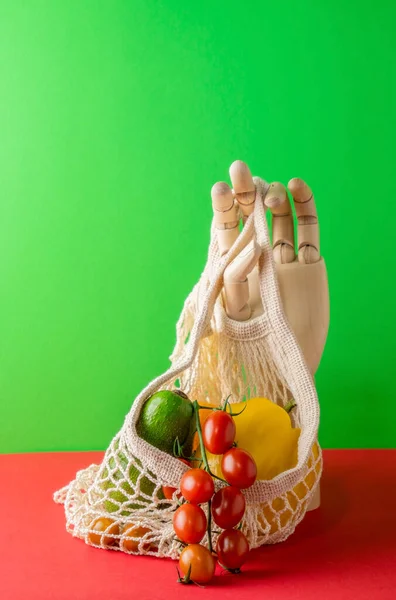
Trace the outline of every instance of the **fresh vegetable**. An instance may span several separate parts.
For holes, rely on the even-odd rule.
[[[236,441],[238,445],[251,453],[257,465],[257,480],[270,480],[280,473],[295,467],[297,463],[298,443],[300,432],[300,428],[293,428],[288,411],[265,398],[253,398],[246,401],[229,405],[234,412],[244,411],[235,418],[236,430]],[[288,524],[293,517],[299,501],[304,499],[319,477],[322,462],[318,460],[319,452],[319,446],[315,443],[312,448],[311,457],[308,462],[308,467],[311,468],[304,481],[297,484],[293,490],[287,493],[286,498],[276,498],[272,502],[261,504],[261,511],[258,515],[258,520],[262,527],[267,528],[269,523],[271,534],[275,533]],[[210,471],[217,477],[224,478],[221,466],[222,456],[214,455],[207,451],[206,456]],[[211,414],[211,410],[201,410],[200,419],[202,428]],[[202,459],[198,436],[194,440],[194,448],[197,459]],[[311,469],[314,462],[316,463],[315,469]],[[214,404],[209,406],[217,408]]]
[[[255,481],[257,470],[254,460],[249,453],[239,448],[233,447],[235,430],[233,418],[237,414],[227,411],[228,401],[226,400],[222,408],[212,413],[204,422],[200,413],[208,411],[207,407],[200,407],[197,401],[193,403],[199,448],[203,469],[195,468],[191,469],[182,476],[180,489],[183,496],[189,503],[181,505],[174,514],[173,523],[175,534],[182,543],[189,544],[182,552],[180,559],[180,566],[185,578],[178,581],[185,584],[193,581],[200,583],[209,581],[214,574],[214,561],[212,555],[212,518],[216,525],[226,530],[218,537],[217,552],[221,552],[224,566],[233,572],[239,572],[240,567],[246,559],[249,549],[246,538],[242,532],[232,529],[242,520],[245,510],[245,497],[239,488],[250,487]],[[228,482],[234,484],[222,488],[214,494],[213,474],[207,459],[207,444],[215,452],[226,452],[223,456],[223,470]],[[209,573],[206,563],[204,577],[198,567],[200,563],[194,553],[204,551],[211,559]],[[208,550],[198,544],[207,530]],[[198,504],[207,503],[207,519]],[[206,426],[206,436],[204,430]]]
[[[150,473],[151,479],[145,476],[141,477],[142,463],[135,457],[133,463],[128,467],[129,462],[125,450],[120,448],[120,441],[118,438],[114,444],[115,456],[110,456],[107,465],[103,470],[101,474],[100,487],[105,492],[103,505],[106,512],[113,513],[120,511],[120,516],[130,516],[133,511],[140,509],[151,502],[155,491],[155,475]],[[142,494],[132,500],[128,497],[134,495],[134,488],[137,483],[139,478],[139,486]],[[158,499],[161,500],[165,498],[161,488],[157,492]]]
[[[212,412],[203,425],[202,432],[205,448],[211,453],[217,455],[221,455],[231,448],[235,440],[236,428],[234,420],[231,415],[223,410],[217,410]]]
[[[239,489],[233,486],[226,486],[228,487],[221,488],[214,496],[212,500],[212,514],[214,522],[223,529],[227,529],[235,527],[241,520],[244,514],[246,504],[244,495]]]
[[[121,488],[126,492],[116,489],[108,492],[106,499],[103,504],[106,511],[110,513],[114,513],[120,511],[121,516],[129,516],[133,511],[144,508],[146,505],[151,503],[155,488],[153,483],[147,478],[144,477],[140,479],[140,487],[145,496],[140,495],[132,501],[129,501],[128,494],[132,495],[134,493],[133,489],[128,481],[125,481],[120,484]],[[161,500],[166,499],[162,489],[160,489],[157,494],[158,499]],[[130,481],[136,484],[137,476],[134,482],[131,477]]]
[[[254,459],[250,453],[240,448],[233,448],[227,451],[223,456],[221,464],[222,472],[226,480],[229,484],[241,489],[247,488],[253,485],[257,476],[257,468]]]
[[[247,538],[241,531],[233,529],[227,529],[221,533],[218,539],[216,547],[219,562],[222,566],[231,571],[239,571],[239,570],[246,560],[249,552],[249,546]]]
[[[139,548],[139,544],[142,537],[146,534],[150,533],[150,529],[142,526],[136,526],[132,524],[127,525],[123,531],[123,536],[120,542],[120,549],[130,552],[137,552]],[[145,551],[148,551],[153,548],[150,542],[145,542],[142,549]],[[125,539],[124,536],[125,536],[136,539]]]
[[[214,493],[214,483],[210,474],[203,470],[197,468],[188,470],[182,477],[180,487],[181,492],[184,498],[189,502],[193,504],[199,504],[207,502],[210,500]]]
[[[120,531],[118,524],[114,520],[109,518],[99,517],[92,522],[90,526],[91,532],[90,530],[87,537],[89,542],[94,545],[99,545],[103,544],[109,546],[117,544],[117,538],[112,536],[118,536]]]
[[[121,449],[119,439],[114,443],[115,456],[110,456],[107,466],[102,470],[100,486],[104,490],[103,506],[106,513],[117,513],[123,516],[127,516],[151,503],[155,493],[158,500],[173,499],[174,488],[167,487],[156,491],[155,475],[150,473],[150,477],[141,476],[142,464],[136,457],[131,465],[125,450]],[[183,392],[177,391],[161,390],[152,395],[143,405],[137,425],[137,431],[140,437],[163,451],[173,454],[174,443],[176,439],[186,451],[191,451],[194,430],[193,409],[192,404]],[[135,486],[138,481],[142,494],[137,497],[129,498],[135,494]],[[159,509],[164,505],[158,504]]]
[[[197,544],[201,541],[205,534],[207,525],[207,520],[204,512],[199,506],[192,504],[182,504],[175,512],[173,518],[173,524],[174,530],[178,539],[187,544]]]
[[[138,435],[152,445],[169,454],[173,454],[175,440],[178,439],[181,446],[185,446],[187,452],[191,452],[192,436],[194,432],[192,425],[193,423],[193,406],[187,396],[181,392],[177,391],[162,390],[153,394],[143,405],[137,424],[137,431]]]
[[[249,452],[255,460],[257,467],[257,480],[269,480],[281,473],[294,467],[297,463],[298,440],[300,435],[300,429],[292,427],[290,417],[286,410],[267,399],[258,397],[230,405],[233,411],[240,414],[234,418],[236,429],[235,439],[238,446]],[[207,452],[207,457],[211,472],[218,477],[223,477],[221,466],[221,456]],[[208,410],[202,410],[202,419],[206,421],[212,413]],[[200,448],[195,440],[195,446],[197,458],[201,458]]]
[[[172,500],[173,498],[173,493],[177,491],[176,488],[169,486],[163,486],[162,489],[165,499]]]
[[[213,577],[215,569],[215,560],[210,551],[202,545],[196,544],[191,544],[182,550],[179,560],[179,566],[181,573],[186,577],[178,580],[183,583],[188,583],[191,581],[201,585],[209,583]]]

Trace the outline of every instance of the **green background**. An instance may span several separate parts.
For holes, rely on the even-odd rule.
[[[215,181],[227,179],[228,165],[238,157],[249,163],[253,172],[269,180],[287,181],[295,175],[306,179],[315,191],[321,226],[322,251],[327,261],[331,295],[331,329],[317,380],[322,410],[321,441],[325,447],[396,447],[396,421],[391,405],[395,388],[395,201],[392,188],[395,159],[395,50],[393,1],[301,0],[297,2],[187,0],[0,1],[0,452],[104,448],[120,426],[133,398],[149,380],[166,368],[175,337],[174,326],[184,299],[202,270],[206,256],[211,215],[210,188]]]

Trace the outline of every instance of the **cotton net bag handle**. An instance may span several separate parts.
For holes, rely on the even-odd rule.
[[[269,481],[258,481],[246,491],[247,502],[257,502],[270,501],[299,483],[305,476],[307,463],[312,446],[316,440],[319,423],[319,405],[314,382],[295,337],[284,314],[278,288],[269,233],[265,214],[264,199],[269,186],[261,178],[254,178],[256,193],[253,213],[248,217],[243,230],[227,254],[220,256],[214,222],[212,226],[212,234],[208,260],[204,273],[207,279],[207,285],[200,298],[189,340],[171,367],[163,374],[155,379],[139,394],[126,418],[122,431],[122,435],[131,453],[139,459],[162,480],[178,488],[181,477],[186,469],[185,465],[171,456],[159,450],[140,438],[136,431],[136,424],[143,404],[150,395],[173,380],[191,366],[197,354],[200,341],[210,330],[211,321],[222,287],[224,270],[253,238],[262,250],[259,262],[259,283],[264,312],[263,318],[254,319],[245,323],[232,322],[232,326],[242,335],[245,328],[251,334],[255,327],[261,329],[265,320],[266,343],[270,350],[277,369],[284,379],[298,407],[301,430],[298,445],[298,461],[295,467],[284,472]]]

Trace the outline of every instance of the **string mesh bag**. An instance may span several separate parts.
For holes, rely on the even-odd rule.
[[[143,404],[155,391],[181,389],[192,400],[220,404],[228,395],[233,403],[253,396],[267,398],[284,407],[292,397],[297,405],[291,415],[293,427],[300,427],[296,465],[270,480],[257,480],[251,488],[245,490],[246,510],[241,526],[252,548],[285,540],[304,516],[318,485],[322,469],[322,455],[317,440],[319,420],[319,405],[313,380],[294,335],[284,315],[279,294],[263,200],[269,185],[255,177],[256,192],[255,207],[239,237],[226,255],[220,255],[215,226],[213,222],[207,263],[199,281],[186,300],[176,328],[177,338],[169,369],[144,388],[134,401],[121,430],[112,441],[100,465],[92,465],[76,474],[76,478],[67,486],[55,493],[54,501],[64,504],[67,531],[91,545],[132,553],[177,558],[182,550],[173,530],[172,517],[177,507],[180,479],[188,467],[174,457],[156,448],[138,436],[136,427]],[[263,314],[246,322],[237,322],[227,317],[221,294],[224,270],[252,239],[261,247],[261,253],[258,265],[258,276]],[[171,500],[164,498],[162,486],[177,488]],[[97,531],[96,519],[101,519],[101,532]],[[224,485],[216,480],[216,489]],[[201,543],[208,544],[207,535]],[[217,536],[214,532],[213,544]]]

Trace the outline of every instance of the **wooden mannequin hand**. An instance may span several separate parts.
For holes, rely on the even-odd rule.
[[[297,224],[297,254],[295,253],[294,232],[294,220],[288,195],[283,185],[278,183],[271,184],[265,199],[265,204],[272,211],[273,227],[273,247],[279,287],[284,310],[291,327],[295,334],[311,372],[314,376],[320,362],[326,341],[329,323],[329,298],[327,274],[324,261],[320,254],[318,219],[312,192],[308,185],[300,179],[289,180],[288,188],[294,201]]]
[[[308,185],[300,179],[291,179],[288,188],[294,201],[298,237],[296,253],[294,235],[294,219],[289,198],[285,187],[279,183],[271,183],[264,200],[266,207],[272,212],[273,236],[273,252],[284,311],[295,334],[312,374],[315,374],[323,352],[329,324],[329,299],[327,275],[324,261],[320,254],[318,220],[313,195]],[[234,190],[222,182],[215,184],[212,189],[212,197],[216,220],[220,223],[218,232],[221,251],[227,251],[238,235],[238,228],[235,219],[237,205],[239,205],[245,218],[254,210],[255,186],[249,169],[246,164],[236,160],[230,167],[230,175]],[[240,310],[240,319],[234,311],[230,316],[239,320],[256,317],[263,312],[258,286],[258,269],[253,267],[250,260],[249,270],[242,271],[243,275],[237,282],[240,286],[247,277],[249,282],[248,288],[240,297],[248,296],[249,300]],[[226,291],[225,304],[234,307],[233,299],[226,296],[235,293],[235,285]]]

